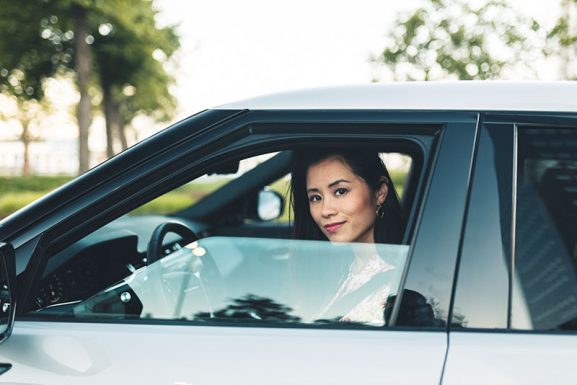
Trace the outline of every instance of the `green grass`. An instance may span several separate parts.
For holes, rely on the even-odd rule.
[[[51,191],[74,178],[69,176],[27,176],[25,177],[0,177],[0,194],[15,192],[35,192],[46,193]]]
[[[4,218],[21,208],[33,202],[53,190],[74,178],[70,176],[27,176],[25,177],[0,177],[0,218]]]
[[[0,195],[0,218],[3,218],[11,214],[21,208],[29,204],[46,194],[42,192],[32,192],[20,192],[16,193],[12,192],[8,193],[4,193]]]
[[[170,214],[181,210],[195,203],[200,200],[205,196],[209,194],[226,184],[226,180],[211,182],[194,182],[186,184],[151,201],[136,209],[128,214],[132,215],[161,214]]]
[[[130,215],[159,214],[167,214],[176,212],[189,206],[196,202],[195,198],[189,194],[176,191],[173,191],[159,197],[147,203],[132,211]]]

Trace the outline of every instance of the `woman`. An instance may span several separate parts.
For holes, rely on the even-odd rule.
[[[386,167],[376,151],[357,150],[327,149],[295,152],[291,183],[292,204],[294,215],[294,237],[298,239],[317,240],[327,240],[334,244],[351,242],[353,258],[335,292],[322,308],[317,318],[335,318],[344,321],[384,325],[384,307],[391,290],[386,273],[396,268],[378,255],[375,243],[399,244],[402,240],[403,224],[399,201]]]

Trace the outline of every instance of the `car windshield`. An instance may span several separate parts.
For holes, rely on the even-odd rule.
[[[381,326],[385,324],[387,306],[397,294],[408,251],[408,246],[379,244],[334,244],[322,241],[283,240],[235,237],[210,237],[193,242],[150,265],[137,270],[122,281],[75,305],[67,314],[76,318],[111,316],[199,321],[284,322],[314,324],[346,321],[355,324]]]

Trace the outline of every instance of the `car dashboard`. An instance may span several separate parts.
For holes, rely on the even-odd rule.
[[[81,301],[93,295],[103,289],[121,280],[140,268],[146,265],[147,247],[152,233],[156,227],[162,223],[177,219],[171,217],[155,215],[134,217],[124,216],[82,239],[56,254],[48,261],[38,290],[33,298],[33,303],[28,306],[31,310],[39,310],[59,304]],[[168,234],[163,245],[163,254],[169,254],[184,245],[179,245],[180,237],[175,234]],[[201,224],[178,219],[199,234],[205,230]]]

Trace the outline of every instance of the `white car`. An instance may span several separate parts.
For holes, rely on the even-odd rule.
[[[572,365],[577,359],[577,83],[435,82],[429,83],[399,83],[309,90],[266,96],[221,106],[193,115],[131,148],[0,222],[0,327],[0,384],[164,384],[177,385],[254,384],[420,384],[577,384]],[[344,273],[351,246],[293,239],[286,189],[294,150],[319,148],[326,145],[378,150],[391,172],[406,220],[402,245],[376,245],[389,269],[386,279],[390,292],[380,321],[343,322],[343,316],[375,289],[367,285],[359,289],[360,295],[339,308],[326,306]]]

